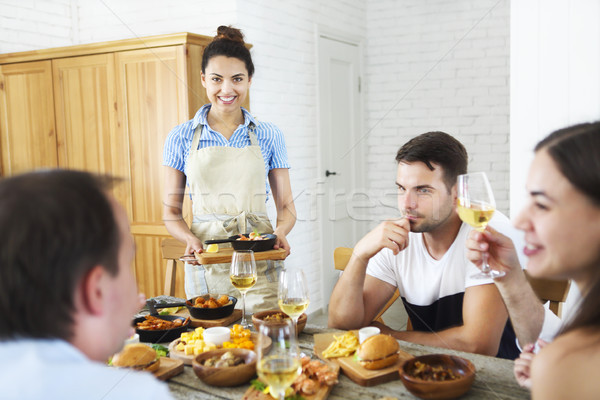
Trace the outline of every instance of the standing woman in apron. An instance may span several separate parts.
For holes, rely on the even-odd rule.
[[[242,31],[231,27],[220,26],[214,39],[204,50],[202,61],[202,82],[210,102],[199,109],[193,119],[173,128],[165,142],[163,156],[165,173],[164,222],[171,235],[186,244],[186,254],[203,251],[203,242],[208,239],[223,238],[255,230],[261,233],[274,233],[278,236],[275,248],[284,248],[289,255],[290,249],[286,237],[296,222],[296,213],[289,178],[287,154],[283,134],[275,125],[257,120],[242,106],[251,84],[254,68],[249,50],[245,46]],[[187,298],[208,293],[238,295],[229,278],[230,264],[193,265],[185,263],[185,289]],[[277,307],[277,274],[272,262],[257,262],[258,279],[255,287],[248,292],[246,302],[248,311]],[[182,216],[182,207],[186,183],[191,193],[193,213],[193,224],[189,228]],[[277,210],[277,223],[274,232],[266,212],[266,204],[270,187]]]

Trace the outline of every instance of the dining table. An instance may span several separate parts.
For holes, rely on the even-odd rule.
[[[525,399],[530,398],[530,392],[518,385],[513,375],[513,361],[509,360],[441,348],[416,344],[399,340],[401,349],[414,356],[441,353],[455,355],[468,359],[476,366],[476,376],[471,389],[460,399],[491,399],[502,400]],[[181,374],[173,377],[167,381],[170,391],[175,399],[189,400],[196,399],[241,399],[249,387],[249,383],[236,387],[220,387],[210,386],[202,382],[195,374],[192,367],[186,366]],[[375,400],[384,398],[409,399],[417,399],[404,386],[400,379],[377,385],[367,387],[359,385],[351,380],[340,371],[339,381],[333,388],[328,397],[329,400],[366,399],[371,399]],[[314,358],[314,335],[321,333],[336,332],[344,333],[333,329],[320,327],[309,323],[299,336],[299,344],[303,353]]]

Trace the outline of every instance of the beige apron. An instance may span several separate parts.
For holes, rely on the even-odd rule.
[[[261,233],[272,233],[273,229],[266,212],[265,165],[256,137],[254,124],[250,123],[248,131],[251,145],[243,148],[223,147],[215,146],[197,149],[204,125],[199,125],[195,130],[188,159],[187,179],[192,195],[193,219],[191,230],[201,240],[224,238],[242,233],[248,233],[255,229]],[[240,299],[236,307],[241,308],[241,295],[231,284],[229,277],[230,264],[193,265],[185,264],[185,290],[188,299],[198,295],[208,293],[232,295]],[[253,312],[277,307],[277,272],[272,262],[258,261],[257,266],[258,278],[255,286],[246,293],[246,312]],[[219,244],[220,248],[231,245]]]

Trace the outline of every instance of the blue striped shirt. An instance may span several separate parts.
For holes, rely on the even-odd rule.
[[[163,165],[171,167],[183,172],[187,175],[187,162],[195,129],[201,124],[203,125],[201,137],[199,143],[198,149],[214,146],[220,146],[242,148],[251,145],[248,131],[250,122],[254,123],[256,127],[255,131],[265,164],[267,176],[270,170],[276,168],[290,168],[283,133],[272,123],[258,121],[243,107],[244,123],[237,128],[229,140],[219,133],[210,128],[207,121],[207,115],[212,104],[206,104],[200,108],[192,119],[173,128],[166,138],[163,150]],[[270,192],[269,183],[266,175],[266,194]]]

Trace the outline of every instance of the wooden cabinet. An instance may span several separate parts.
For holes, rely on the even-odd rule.
[[[149,297],[163,293],[166,263],[161,257],[160,240],[169,236],[162,221],[163,172],[161,164],[164,139],[173,127],[193,117],[197,110],[208,101],[200,80],[202,51],[212,38],[186,33],[0,55],[0,140],[1,174],[5,176],[43,167],[60,167],[107,173],[125,178],[124,182],[114,189],[114,194],[127,210],[136,244],[135,271],[139,289]],[[176,295],[184,297],[182,272],[176,284]],[[191,207],[186,199],[184,214],[191,215]]]

